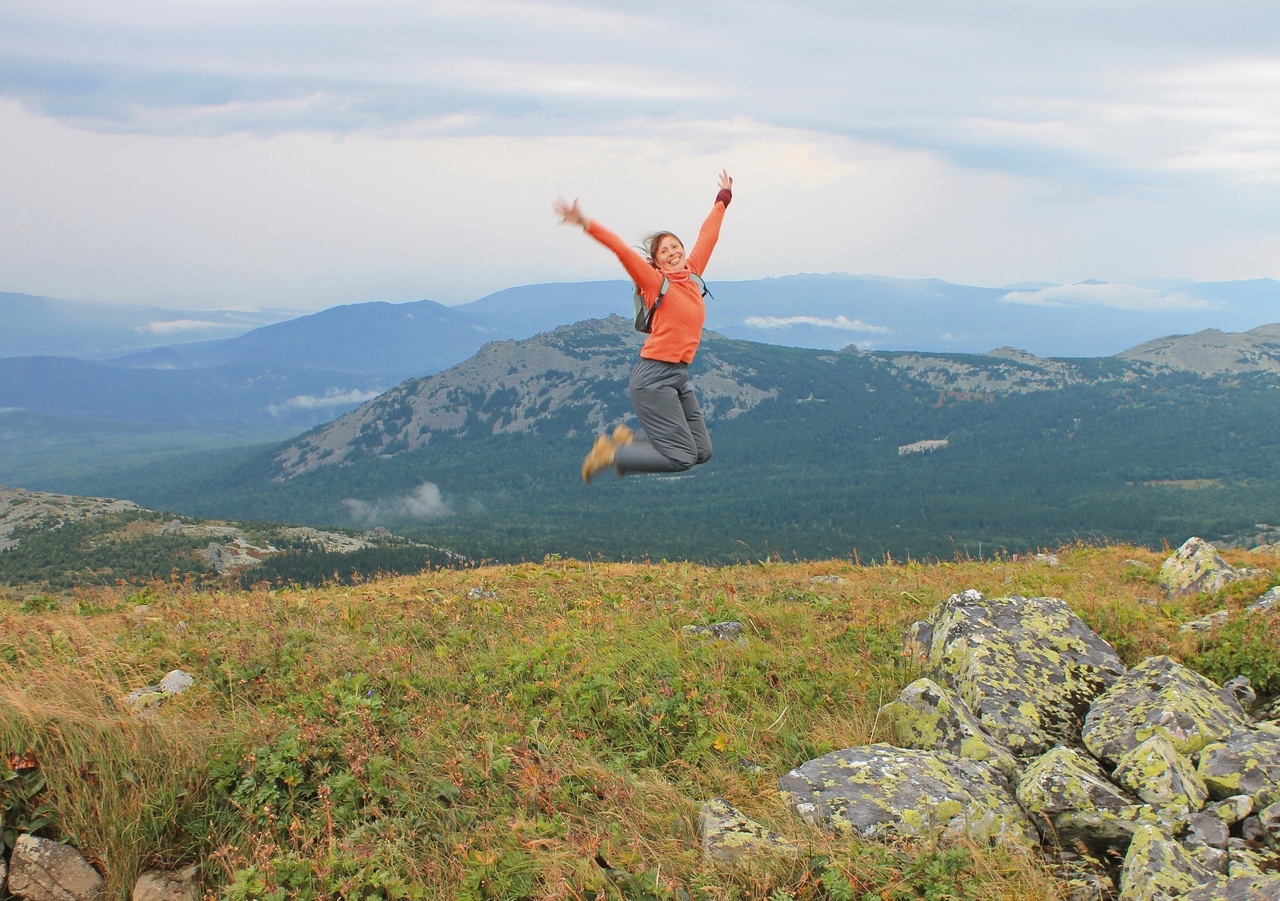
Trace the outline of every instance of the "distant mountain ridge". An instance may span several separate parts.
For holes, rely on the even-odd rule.
[[[427,378],[409,380],[330,423],[317,427],[276,455],[280,478],[287,478],[325,466],[342,465],[358,459],[387,458],[422,448],[441,438],[531,432],[573,438],[581,431],[603,431],[631,416],[627,394],[627,377],[643,337],[621,316],[589,320],[523,340],[490,343],[464,364]],[[1014,348],[1001,348],[984,355],[950,355],[842,350],[836,354],[853,354],[894,376],[957,398],[1019,394],[1148,377],[1163,372],[1280,374],[1280,325],[1270,325],[1232,336],[1214,331],[1161,339],[1112,358],[1072,360],[1043,359]],[[780,393],[768,378],[741,361],[750,344],[710,333],[694,366],[694,383],[709,421],[731,419]],[[830,353],[815,352],[817,360],[836,360]]]
[[[0,291],[0,357],[47,355],[97,360],[169,345],[175,341],[233,336],[295,316],[295,312],[222,310],[195,311],[146,306],[68,300]]]
[[[1145,361],[1170,370],[1181,370],[1203,373],[1240,373],[1262,371],[1280,373],[1280,324],[1270,324],[1257,327],[1241,334],[1230,334],[1214,329],[1209,329],[1187,336],[1170,336],[1153,340],[1118,354],[1118,358],[1134,361]]]

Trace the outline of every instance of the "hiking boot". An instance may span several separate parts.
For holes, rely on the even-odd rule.
[[[582,469],[582,475],[584,483],[588,483],[600,472],[612,466],[615,458],[616,447],[613,441],[607,436],[602,434],[597,437],[591,450],[584,459]]]
[[[633,441],[635,433],[631,428],[623,424],[619,424],[614,430],[612,436],[612,441],[616,449]]]

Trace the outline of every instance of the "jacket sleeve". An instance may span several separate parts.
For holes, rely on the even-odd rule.
[[[663,278],[661,274],[617,235],[594,220],[590,220],[586,229],[588,234],[615,253],[644,298],[651,306],[660,291]]]
[[[718,197],[711,211],[702,225],[693,248],[688,255],[688,265],[691,270],[701,276],[705,270],[718,239],[721,225],[727,205]]]

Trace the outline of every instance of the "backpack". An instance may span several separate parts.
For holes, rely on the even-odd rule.
[[[668,279],[664,276],[659,292],[652,306],[647,305],[637,286],[633,291],[634,325],[636,330],[645,333],[651,333],[653,316],[669,288]],[[702,297],[713,297],[707,287],[705,282],[699,275],[691,272],[689,278],[700,287]]]

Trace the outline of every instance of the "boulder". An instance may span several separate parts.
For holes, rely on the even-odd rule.
[[[1142,801],[1157,807],[1180,807],[1190,811],[1200,811],[1208,799],[1208,790],[1190,760],[1177,752],[1173,745],[1163,733],[1156,733],[1136,747],[1121,755],[1111,777],[1117,784],[1138,796]]]
[[[753,856],[777,854],[789,857],[798,857],[798,849],[758,823],[746,817],[732,805],[720,797],[704,803],[699,814],[699,828],[704,854],[713,860],[734,861]]]
[[[1280,728],[1251,727],[1246,726],[1201,749],[1198,771],[1213,798],[1222,799],[1241,794],[1249,795],[1253,802],[1254,810],[1260,810],[1280,800]]]
[[[12,852],[8,882],[8,892],[25,901],[96,901],[105,897],[105,884],[102,878],[77,850],[69,846],[27,834],[18,836]]]
[[[201,895],[196,879],[197,867],[192,866],[180,871],[167,871],[155,870],[142,874],[136,883],[130,901],[200,901]]]
[[[778,780],[784,798],[806,823],[877,840],[890,841],[903,836],[940,835],[950,828],[980,837],[1025,844],[1036,842],[1036,832],[1017,805],[1006,779],[993,765],[948,754],[877,745],[834,752],[801,765]]]
[[[1222,878],[1198,859],[1180,843],[1165,835],[1158,829],[1142,825],[1136,829],[1121,868],[1119,901],[1171,901],[1203,886],[1217,884]]]
[[[1115,765],[1122,756],[1155,734],[1163,733],[1180,755],[1191,756],[1210,743],[1249,725],[1249,721],[1233,694],[1166,656],[1151,657],[1129,671],[1095,700],[1085,720],[1082,735],[1085,746],[1093,755],[1108,765]]]
[[[709,639],[718,642],[730,642],[744,645],[748,643],[745,628],[741,622],[727,621],[708,625],[686,625],[682,627],[682,633],[689,637]]]
[[[1240,574],[1224,560],[1213,545],[1197,537],[1191,537],[1161,565],[1158,581],[1168,597],[1175,598],[1219,590],[1230,582],[1240,578]]]
[[[1261,874],[1231,877],[1224,880],[1220,878],[1211,883],[1192,890],[1184,896],[1183,901],[1277,901],[1280,897],[1280,874]]]
[[[960,757],[994,763],[1010,780],[1018,778],[1018,761],[981,728],[981,724],[961,701],[931,679],[924,678],[907,685],[895,700],[880,708],[876,716],[888,726],[898,747],[945,751]]]
[[[985,732],[1018,757],[1034,756],[1057,744],[1075,742],[1081,722],[1093,699],[1123,674],[1125,667],[1116,652],[1057,598],[1013,596],[991,600],[972,590],[953,596],[933,611],[929,621],[908,629],[908,649],[917,648],[934,678],[947,683],[975,716]]]
[[[1274,586],[1262,595],[1254,602],[1246,608],[1246,613],[1251,614],[1280,611],[1280,586]]]

